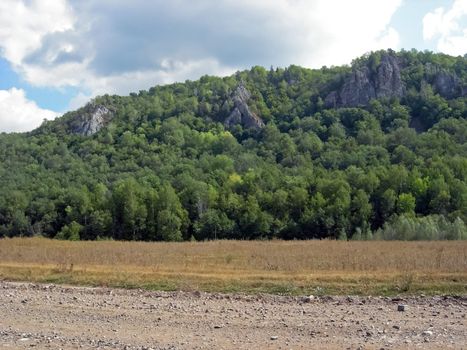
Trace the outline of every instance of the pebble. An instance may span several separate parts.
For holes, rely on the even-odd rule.
[[[400,312],[404,312],[408,310],[408,305],[404,304],[399,304],[397,308],[398,311]]]
[[[303,297],[302,301],[306,303],[309,303],[315,300],[315,299],[314,295],[311,295]]]

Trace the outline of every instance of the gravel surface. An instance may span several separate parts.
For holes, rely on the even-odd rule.
[[[467,349],[467,297],[403,297],[399,298],[342,296],[336,297],[287,297],[267,295],[252,296],[240,294],[215,294],[195,292],[155,292],[101,288],[88,288],[20,283],[0,282],[0,348],[5,349],[237,349],[461,349]]]

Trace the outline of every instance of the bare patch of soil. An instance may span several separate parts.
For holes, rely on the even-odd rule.
[[[151,292],[140,290],[71,287],[22,283],[0,282],[0,348],[23,349],[252,349],[414,349],[465,349],[467,342],[467,297],[409,297],[397,298],[375,297],[286,297],[269,295],[217,294],[193,292]],[[398,305],[405,305],[405,311],[398,311]]]

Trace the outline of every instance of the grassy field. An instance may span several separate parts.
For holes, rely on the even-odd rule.
[[[219,241],[196,243],[91,242],[72,242],[41,239],[26,239],[17,238],[0,240],[0,279],[8,280],[154,289],[163,290],[191,290],[256,293],[260,292],[284,294],[366,294],[370,295],[417,294],[467,294],[467,242],[351,242],[329,241]]]

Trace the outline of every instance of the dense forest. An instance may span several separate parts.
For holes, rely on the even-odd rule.
[[[415,51],[377,51],[356,59],[348,66],[307,69],[296,66],[268,69],[257,67],[224,78],[204,76],[198,80],[155,87],[125,96],[99,96],[82,108],[53,121],[45,121],[40,128],[25,134],[0,134],[0,237],[39,235],[64,239],[168,240],[245,239],[300,239],[323,238],[350,239],[467,239],[467,58]]]

